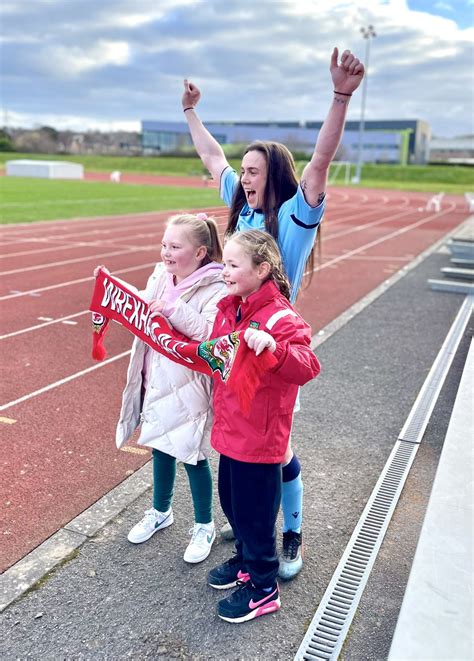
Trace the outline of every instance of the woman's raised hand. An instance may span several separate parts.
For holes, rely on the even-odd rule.
[[[200,90],[192,83],[186,79],[184,79],[184,90],[182,98],[182,102],[183,108],[195,107],[198,103],[200,99],[201,95]]]
[[[330,70],[334,86],[334,90],[347,94],[351,94],[357,89],[361,82],[364,75],[364,66],[362,62],[352,54],[350,50],[345,50],[342,54],[338,65],[338,50],[335,46],[331,56]]]

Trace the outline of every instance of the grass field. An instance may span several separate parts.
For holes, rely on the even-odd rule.
[[[413,165],[406,166],[375,164],[363,165],[361,186],[392,188],[425,191],[439,190],[440,186],[445,188],[445,192],[462,193],[474,187],[474,167],[464,166],[429,165],[425,166]],[[116,170],[132,173],[146,173],[162,175],[175,175],[192,176],[204,174],[205,170],[199,158],[195,157],[133,157],[50,155],[0,152],[0,167],[3,168],[5,161],[21,158],[55,160],[65,160],[82,164],[87,171],[109,172]],[[344,171],[342,167],[335,183],[344,183]],[[230,159],[231,165],[238,170],[240,166],[240,159]],[[297,163],[298,171],[302,170],[306,162],[302,161]]]
[[[217,191],[213,189],[200,189],[184,187],[165,187],[134,185],[118,186],[114,184],[85,181],[68,181],[10,177],[0,177],[1,200],[0,205],[0,224],[41,220],[132,213],[144,211],[173,210],[214,206],[220,203]],[[459,194],[474,190],[474,168],[466,166],[419,166],[363,165],[361,187],[378,188],[425,192]],[[81,164],[89,171],[119,171],[133,173],[192,176],[201,175],[204,171],[199,158],[149,157],[66,156],[11,153],[0,153],[0,167],[4,167],[5,161],[19,158],[74,161]],[[336,178],[332,177],[338,165],[333,164],[330,176],[331,185],[344,184],[345,170],[341,167]],[[240,160],[231,160],[231,165],[239,170]],[[298,162],[298,170],[302,172],[305,162]]]
[[[134,213],[148,211],[177,210],[191,208],[202,208],[220,205],[217,189],[207,189],[176,187],[162,187],[146,185],[127,185],[119,186],[115,184],[98,182],[53,180],[11,177],[1,177],[0,224],[69,218]]]

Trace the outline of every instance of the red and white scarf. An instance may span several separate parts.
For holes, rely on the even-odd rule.
[[[110,320],[116,321],[152,348],[171,360],[196,371],[221,379],[237,396],[241,410],[245,413],[249,412],[253,397],[263,375],[276,364],[276,358],[267,350],[258,356],[249,348],[243,338],[243,332],[239,331],[203,342],[192,341],[172,328],[167,319],[160,315],[151,317],[148,304],[126,283],[115,278],[101,269],[96,279],[90,309],[92,313],[93,331],[93,346],[92,355],[95,360],[104,360],[106,354],[103,342]]]

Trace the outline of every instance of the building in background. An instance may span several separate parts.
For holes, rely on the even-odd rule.
[[[440,163],[459,164],[474,165],[474,135],[468,135],[451,138],[433,138],[430,143],[429,163]]]
[[[366,121],[363,136],[362,154],[363,162],[382,163],[414,163],[423,164],[428,161],[429,147],[431,132],[430,126],[422,120],[387,120],[385,121]],[[232,144],[247,144],[257,139],[278,141],[286,145],[290,150],[312,154],[317,134],[323,122],[206,122],[206,127],[221,145]],[[142,145],[144,154],[162,154],[188,150],[193,146],[186,122],[178,122],[142,120]],[[344,133],[337,155],[338,160],[356,162],[359,136],[359,121],[347,121]]]

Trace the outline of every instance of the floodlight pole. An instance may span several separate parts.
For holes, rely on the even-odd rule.
[[[366,41],[365,60],[364,65],[365,69],[365,73],[363,81],[362,92],[361,110],[359,126],[357,163],[356,166],[356,172],[352,182],[356,183],[360,183],[363,157],[363,142],[365,119],[364,121],[366,100],[369,63],[370,47],[371,38],[375,38],[377,36],[373,26],[370,25],[366,28],[360,28],[360,31]]]

